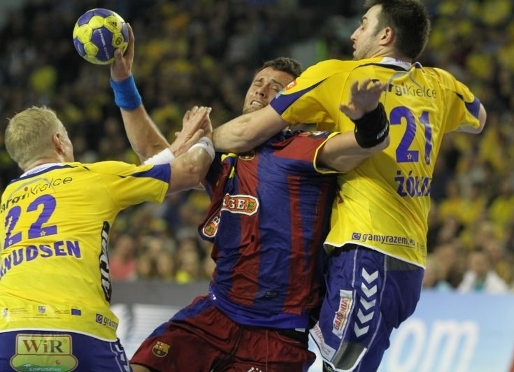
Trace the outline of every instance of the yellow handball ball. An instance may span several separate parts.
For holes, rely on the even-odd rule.
[[[129,35],[127,25],[123,18],[116,13],[110,10],[102,8],[97,8],[86,11],[76,22],[73,31],[73,40],[74,46],[80,56],[89,62],[94,64],[105,65],[114,62],[114,53],[116,49],[121,49],[124,53],[128,45]]]

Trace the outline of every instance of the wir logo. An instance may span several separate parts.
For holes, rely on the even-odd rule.
[[[13,370],[21,372],[41,370],[56,372],[69,372],[75,370],[78,364],[77,359],[73,356],[72,339],[70,335],[53,335],[31,334],[18,334],[16,338],[16,351],[10,362]]]

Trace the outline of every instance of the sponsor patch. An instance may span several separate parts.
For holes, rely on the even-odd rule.
[[[10,363],[14,371],[21,372],[43,371],[48,372],[69,372],[75,370],[78,365],[77,359],[73,356],[72,339],[70,335],[51,335],[29,334],[18,334],[16,337],[16,346],[15,355],[11,358]]]
[[[348,320],[348,315],[350,311],[352,304],[352,291],[340,290],[340,295],[339,306],[334,316],[333,321],[333,333],[339,337],[342,337],[343,332]]]

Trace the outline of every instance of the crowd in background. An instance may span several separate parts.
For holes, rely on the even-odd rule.
[[[289,56],[299,60],[305,68],[319,60],[332,58],[351,59],[352,47],[349,35],[360,22],[361,0],[320,2],[305,0],[142,0],[134,1],[112,0],[33,0],[9,14],[0,34],[0,145],[0,189],[20,173],[3,147],[3,134],[9,117],[31,105],[47,105],[55,110],[68,129],[77,161],[86,162],[111,159],[137,163],[138,159],[130,149],[109,84],[109,67],[90,64],[81,58],[73,48],[72,32],[75,21],[86,10],[97,7],[113,9],[133,26],[136,39],[135,78],[147,110],[171,143],[185,111],[195,105],[212,106],[211,120],[215,126],[240,114],[244,96],[255,71],[264,61],[280,56]],[[511,0],[424,0],[432,14],[433,28],[430,42],[420,59],[421,64],[440,67],[450,71],[479,97],[488,111],[486,129],[478,136],[457,133],[447,136],[441,150],[432,184],[432,206],[429,223],[427,271],[424,286],[435,290],[505,292],[514,290],[514,5]],[[198,238],[197,228],[208,204],[208,196],[202,191],[195,190],[169,196],[163,205],[144,204],[124,211],[113,226],[110,239],[110,269],[113,280],[127,281],[142,279],[185,283],[209,279],[214,265],[209,256],[211,246]]]

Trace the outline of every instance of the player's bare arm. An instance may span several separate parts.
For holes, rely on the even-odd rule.
[[[128,102],[124,105],[119,105],[125,128],[131,146],[143,163],[146,160],[168,148],[174,156],[178,156],[186,151],[205,134],[201,128],[202,118],[196,114],[196,107],[186,113],[183,120],[183,127],[180,133],[171,146],[148,114],[140,98],[132,76],[132,68],[134,56],[134,52],[135,40],[132,28],[128,24],[129,40],[127,49],[124,55],[119,49],[115,53],[115,59],[111,66],[111,78],[114,84],[110,83],[116,91],[120,84],[124,84],[123,89],[118,88],[118,92],[121,92],[121,98]]]
[[[388,131],[389,124],[383,108],[379,103],[380,97],[388,85],[368,79],[361,82],[357,81],[352,84],[350,102],[340,104],[340,110],[347,116],[356,123],[356,132],[346,132],[330,138],[320,150],[317,160],[318,166],[343,172],[347,172],[355,168],[370,156],[383,150],[388,146],[390,141]]]
[[[195,107],[190,113],[189,120],[198,121],[201,128],[205,136],[193,145],[183,154],[177,157],[171,164],[172,175],[169,185],[168,193],[176,192],[192,188],[200,184],[205,177],[215,155],[214,148],[211,141],[212,127],[209,116],[210,108],[203,107],[199,108]]]
[[[261,144],[274,135],[278,133],[289,125],[269,104],[262,109],[246,114],[240,116],[220,126],[214,130],[213,137],[214,145],[217,151],[238,153],[249,151]]]

